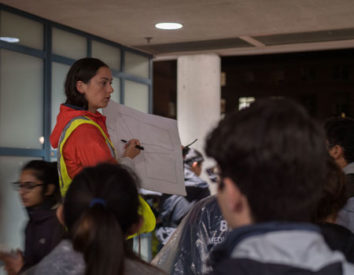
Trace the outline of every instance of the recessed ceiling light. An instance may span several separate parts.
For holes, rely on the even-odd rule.
[[[170,30],[174,30],[179,29],[183,27],[183,25],[179,23],[165,22],[163,23],[159,23],[155,24],[155,27],[159,29]]]
[[[21,40],[19,38],[13,37],[0,37],[0,41],[4,41],[10,43],[17,43]]]

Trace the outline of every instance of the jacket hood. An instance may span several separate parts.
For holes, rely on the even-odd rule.
[[[287,233],[291,236],[291,232],[311,232],[315,233],[320,234],[320,229],[315,225],[307,223],[278,222],[267,222],[265,223],[261,223],[243,226],[232,230],[224,242],[214,248],[214,249],[210,256],[209,263],[210,265],[214,265],[219,262],[226,258],[232,257],[232,255],[236,247],[245,240],[250,239],[254,237],[259,237],[267,239],[267,234],[272,233],[278,232]],[[290,242],[294,242],[294,246],[295,244],[300,242],[289,237]],[[263,245],[267,244],[263,241]]]
[[[69,121],[76,117],[81,116],[86,116],[97,122],[97,121],[101,120],[104,124],[106,117],[99,113],[100,112],[93,113],[78,107],[67,104],[62,104],[60,107],[60,111],[57,117],[56,125],[50,136],[50,142],[53,148],[57,148],[62,131]]]

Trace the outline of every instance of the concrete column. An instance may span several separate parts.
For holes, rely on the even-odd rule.
[[[202,152],[205,157],[204,149],[205,139],[210,130],[216,125],[220,118],[220,100],[221,96],[220,79],[221,68],[220,63],[220,56],[212,54],[203,54],[199,55],[194,55],[178,57],[177,64],[177,120],[182,144],[185,145],[197,138],[199,140],[192,147]],[[203,169],[214,164],[210,159],[204,162]],[[207,179],[205,174],[202,174],[202,178]]]

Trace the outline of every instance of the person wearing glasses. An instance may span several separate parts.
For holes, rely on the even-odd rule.
[[[36,264],[54,248],[59,243],[64,232],[64,229],[56,217],[56,208],[60,197],[58,185],[58,176],[56,163],[52,163],[41,160],[33,160],[24,165],[18,181],[13,183],[14,187],[18,192],[21,201],[27,212],[29,218],[25,230],[25,239],[24,252],[18,250],[15,252],[0,252],[0,259],[4,262],[6,271],[10,274],[16,274],[23,271]]]

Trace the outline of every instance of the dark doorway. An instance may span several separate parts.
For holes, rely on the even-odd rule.
[[[268,97],[286,97],[291,98],[303,104],[314,117],[322,119],[332,116],[354,116],[354,49],[340,50],[266,55],[221,57],[221,69],[225,77],[225,82],[221,89],[223,109],[226,114],[257,98]],[[177,61],[166,61],[154,62],[154,95],[153,110],[154,114],[172,118],[176,118],[177,102]]]

